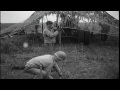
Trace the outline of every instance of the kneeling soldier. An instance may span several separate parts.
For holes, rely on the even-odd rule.
[[[54,78],[50,75],[51,73],[51,69],[53,68],[57,71],[59,76],[61,77],[62,75],[62,73],[59,67],[58,66],[57,62],[62,61],[64,61],[66,59],[66,55],[63,51],[59,51],[55,53],[54,54],[54,55],[47,54],[45,55],[40,56],[33,58],[27,62],[27,64],[25,66],[25,72],[32,74],[35,76],[37,75],[41,75],[41,78],[44,79],[52,79]]]

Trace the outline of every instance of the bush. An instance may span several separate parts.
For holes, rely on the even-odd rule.
[[[1,40],[1,46],[0,51],[1,53],[10,54],[10,53],[18,51],[19,49],[16,45],[9,40]]]
[[[43,44],[43,35],[40,33],[36,34],[30,34],[26,36],[28,41],[30,41],[28,42],[32,44],[30,45],[34,44],[32,45],[36,44],[40,44],[39,45]]]
[[[6,62],[5,56],[6,57],[5,55],[1,55],[0,65],[1,64]]]
[[[17,46],[22,46],[22,45],[26,40],[26,36],[22,35],[16,35],[11,38],[11,42],[15,44]]]
[[[1,54],[1,57],[0,64],[5,64],[10,58],[10,56],[6,54]]]
[[[1,53],[9,54],[13,52],[17,52],[19,49],[19,51],[23,50],[24,51],[28,51],[29,53],[30,49],[30,46],[37,44],[36,45],[38,44],[39,45],[43,44],[43,38],[42,34],[29,34],[27,35],[14,35],[13,37],[1,40],[1,48],[0,49]],[[23,48],[23,43],[26,42],[29,44],[29,48]]]
[[[30,44],[28,45],[32,45],[31,46],[36,44],[41,45],[43,42],[43,38],[42,34],[28,34],[26,35],[17,35],[12,38],[12,42],[17,46],[22,46],[24,42],[28,42]]]

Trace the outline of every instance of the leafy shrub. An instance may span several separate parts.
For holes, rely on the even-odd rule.
[[[39,44],[39,45],[43,43],[43,35],[39,33],[37,34],[31,34],[27,35],[27,39],[31,45],[34,44]]]
[[[9,40],[1,40],[1,48],[0,49],[1,53],[10,54],[10,53],[18,51],[19,49],[16,45]]]
[[[24,42],[27,42],[31,45],[39,44],[39,45],[43,43],[43,35],[39,33],[40,34],[33,34],[21,35],[17,35],[12,38],[12,42],[16,45],[18,46],[22,46]]]
[[[4,39],[6,40],[1,40],[1,48],[0,49],[1,53],[9,54],[13,52],[17,52],[18,50],[21,51],[19,50],[28,51],[29,53],[30,49],[30,46],[37,44],[41,45],[43,42],[43,38],[42,34],[30,34],[26,35],[16,35],[10,38]],[[29,44],[29,48],[23,48],[23,43],[26,42]]]
[[[5,57],[7,57],[5,55],[1,55],[0,65],[1,63],[5,63],[6,61]]]

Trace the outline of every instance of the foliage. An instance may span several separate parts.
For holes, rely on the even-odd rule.
[[[16,45],[9,40],[1,40],[1,48],[0,49],[1,53],[9,54],[15,52],[17,52],[19,49]]]

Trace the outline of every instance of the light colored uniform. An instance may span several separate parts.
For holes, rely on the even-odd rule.
[[[54,50],[54,45],[56,42],[56,36],[58,35],[58,31],[53,32],[55,31],[53,29],[49,29],[46,27],[43,32],[44,39],[45,51],[47,53],[48,53],[52,54]]]
[[[38,33],[42,33],[42,28],[40,26],[38,29]]]
[[[41,64],[42,68],[42,70],[48,73],[49,75],[51,72],[52,67],[53,68],[59,73],[57,74],[61,74],[61,72],[60,68],[59,68],[57,63],[55,62],[54,57],[54,56],[47,54],[48,55],[39,56],[32,59],[28,61],[26,65],[24,66],[29,69],[34,68],[39,69]]]
[[[55,31],[52,29],[49,30],[47,27],[43,30],[44,42],[45,43],[55,43],[56,41],[56,36],[58,35],[58,31],[53,32]]]

